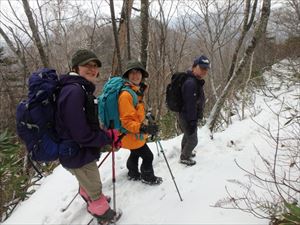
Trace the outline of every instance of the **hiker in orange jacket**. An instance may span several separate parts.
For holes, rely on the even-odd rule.
[[[128,175],[129,180],[140,180],[144,183],[152,185],[161,183],[163,178],[155,176],[152,163],[153,161],[153,154],[146,143],[147,134],[156,135],[158,131],[158,126],[154,124],[148,125],[144,124],[145,116],[145,106],[143,100],[144,93],[147,87],[147,85],[142,81],[150,75],[139,61],[129,61],[126,67],[126,70],[123,75],[123,78],[127,80],[126,84],[138,95],[138,102],[135,107],[133,103],[133,98],[131,94],[125,90],[121,92],[118,101],[121,124],[128,132],[122,139],[122,147],[130,150],[130,155],[127,161]],[[138,165],[139,157],[142,157],[142,163],[140,167],[140,172]]]

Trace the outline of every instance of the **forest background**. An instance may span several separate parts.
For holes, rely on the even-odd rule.
[[[174,113],[168,111],[165,105],[165,91],[172,74],[177,71],[184,71],[190,68],[195,57],[205,53],[211,61],[211,68],[206,81],[205,90],[207,98],[204,119],[201,124],[208,126],[212,137],[215,130],[224,130],[231,122],[231,117],[237,115],[241,120],[245,118],[244,109],[253,105],[252,91],[263,84],[260,76],[273,64],[283,59],[298,59],[300,54],[300,0],[239,0],[235,1],[207,0],[172,1],[160,0],[143,0],[139,1],[129,0],[120,1],[108,0],[88,0],[84,1],[60,0],[25,0],[17,1],[9,0],[0,2],[0,103],[0,164],[1,186],[0,213],[5,220],[17,203],[31,195],[27,190],[35,181],[36,173],[28,162],[24,146],[16,136],[15,111],[17,103],[27,96],[27,79],[31,72],[41,67],[53,67],[61,74],[69,71],[70,56],[79,48],[92,49],[102,61],[101,74],[95,95],[100,93],[102,87],[111,75],[121,74],[128,59],[139,59],[147,69],[150,75],[147,81],[149,88],[146,98],[147,109],[151,109],[160,125],[162,140],[179,134]],[[45,174],[50,173],[57,163],[38,165]],[[242,107],[237,106],[242,101]]]

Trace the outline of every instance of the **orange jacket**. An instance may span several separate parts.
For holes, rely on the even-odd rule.
[[[139,133],[140,128],[145,118],[145,108],[143,100],[143,96],[138,95],[138,103],[136,107],[134,107],[133,98],[130,93],[126,91],[122,91],[119,96],[118,100],[120,119],[122,125],[128,132],[122,139],[122,147],[132,150],[142,147],[146,142],[147,135]],[[133,91],[138,92],[140,87],[128,84]]]

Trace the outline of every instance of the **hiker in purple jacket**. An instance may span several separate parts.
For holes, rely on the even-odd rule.
[[[108,203],[110,199],[102,193],[102,186],[99,171],[96,162],[99,159],[101,150],[108,145],[118,148],[120,144],[117,140],[117,132],[114,130],[107,131],[100,129],[97,112],[98,107],[94,95],[96,78],[100,75],[99,70],[101,63],[97,56],[91,51],[83,49],[76,52],[73,56],[71,61],[72,71],[65,75],[62,75],[60,80],[62,87],[57,102],[56,125],[59,136],[64,140],[71,140],[75,142],[78,150],[74,156],[70,158],[59,157],[62,166],[72,173],[77,179],[79,183],[79,193],[87,203],[87,211],[96,217],[99,222],[106,222],[113,221],[117,215],[115,211],[111,209]]]
[[[179,114],[179,124],[184,134],[182,139],[181,146],[181,150],[180,163],[190,166],[196,165],[196,161],[191,158],[196,156],[193,151],[196,146],[198,142],[197,133],[197,124],[198,120],[203,118],[203,113],[205,102],[205,97],[203,88],[205,81],[202,79],[208,74],[208,70],[210,67],[210,63],[207,57],[203,55],[195,59],[193,64],[192,69],[187,71],[187,78],[181,88],[183,101],[183,106]]]

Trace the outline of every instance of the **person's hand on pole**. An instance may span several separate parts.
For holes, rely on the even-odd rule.
[[[119,134],[118,130],[114,129],[108,129],[107,132],[108,137],[111,138],[112,142],[112,146],[116,149],[122,148],[121,147],[121,138],[119,138]]]

